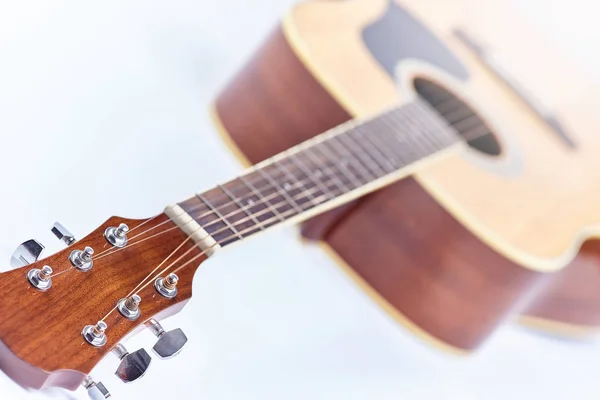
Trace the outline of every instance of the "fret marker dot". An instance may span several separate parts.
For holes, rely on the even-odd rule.
[[[315,176],[313,177],[320,178],[323,174],[323,172],[321,170],[317,169],[318,170],[315,170],[313,175]]]
[[[255,204],[254,200],[250,199],[247,200],[247,205],[250,206],[254,205]]]
[[[290,191],[292,189],[292,185],[288,182],[286,182],[283,184],[283,188],[287,191]]]

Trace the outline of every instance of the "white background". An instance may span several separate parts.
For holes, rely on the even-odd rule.
[[[240,167],[220,141],[207,116],[208,104],[220,87],[290,6],[292,0],[51,1],[0,1],[0,258],[6,266],[14,246],[33,235],[45,242],[50,252],[60,248],[47,229],[57,219],[81,237],[111,215],[143,217],[160,212],[165,204],[174,202],[240,172]],[[166,328],[183,327],[191,341],[181,356],[169,361],[155,360],[145,379],[125,386],[112,375],[118,360],[109,355],[94,372],[119,399],[197,398],[202,399],[424,399],[441,397],[455,399],[597,399],[600,395],[600,342],[573,342],[557,340],[511,326],[501,329],[480,352],[467,359],[448,356],[426,346],[392,321],[360,291],[318,249],[298,242],[295,228],[274,231],[205,262],[195,277],[193,300],[182,313],[165,322]],[[599,33],[593,1],[530,1],[518,3],[518,12],[530,18],[571,57],[577,57],[583,67],[600,79]],[[0,373],[0,399],[42,399],[48,396],[86,398],[84,390],[74,394],[25,392]],[[126,344],[131,348],[153,345],[153,336],[146,331]]]

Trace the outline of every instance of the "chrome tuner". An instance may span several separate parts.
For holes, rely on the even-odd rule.
[[[103,321],[99,321],[96,325],[86,325],[82,331],[82,335],[86,341],[90,344],[95,347],[101,347],[105,345],[107,341],[107,337],[105,332],[107,328],[107,324]]]
[[[123,345],[119,344],[113,349],[113,353],[121,360],[121,362],[115,374],[118,377],[125,383],[130,383],[144,376],[150,365],[152,359],[145,349],[140,349],[130,354]]]
[[[155,288],[159,294],[165,297],[170,299],[176,297],[178,293],[177,284],[179,280],[178,276],[173,273],[164,278],[160,277],[156,279],[154,284]]]
[[[103,400],[111,397],[110,393],[104,385],[100,382],[95,382],[91,376],[87,376],[84,380],[81,385],[87,390],[90,399],[95,400]]]
[[[16,268],[25,266],[35,262],[38,260],[45,247],[39,242],[37,240],[31,239],[19,245],[12,255],[10,262],[11,267]]]
[[[165,331],[159,322],[151,318],[146,324],[148,328],[158,339],[157,343],[154,345],[153,350],[161,359],[168,359],[173,357],[180,353],[188,340],[183,331],[179,328],[168,332]]]
[[[84,248],[84,250],[75,250],[70,254],[69,259],[74,267],[82,271],[86,272],[92,269],[93,265],[92,257],[95,251],[89,246]]]
[[[139,307],[141,300],[141,296],[135,294],[130,297],[119,300],[117,304],[117,308],[122,315],[126,318],[133,321],[138,319],[141,313]]]
[[[55,222],[51,228],[51,232],[62,242],[67,246],[69,246],[75,242],[76,242],[76,240],[72,233],[68,230],[61,224],[59,222]]]
[[[122,248],[126,246],[128,242],[127,233],[129,232],[129,228],[126,224],[122,223],[117,227],[110,227],[106,229],[104,235],[107,241],[115,247]]]
[[[53,272],[52,268],[49,266],[45,266],[41,269],[32,269],[28,272],[27,277],[30,284],[36,288],[41,291],[45,291],[51,288],[52,284],[52,280],[51,276]]]

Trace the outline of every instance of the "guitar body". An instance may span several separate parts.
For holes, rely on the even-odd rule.
[[[600,243],[594,239],[600,232],[600,181],[593,171],[600,144],[592,128],[600,123],[590,100],[600,92],[589,89],[588,81],[525,29],[525,24],[512,16],[503,2],[487,3],[483,11],[477,1],[370,0],[314,1],[298,4],[247,65],[216,98],[214,112],[215,123],[233,149],[246,164],[254,164],[355,117],[369,116],[417,95],[451,94],[472,108],[489,129],[485,133],[497,144],[498,154],[473,138],[468,152],[445,158],[390,186],[305,222],[301,230],[305,238],[321,242],[346,272],[394,318],[420,336],[450,350],[464,352],[477,348],[504,322],[520,318],[524,323],[569,333],[589,333],[600,324]],[[526,60],[520,71],[543,98],[551,98],[558,112],[543,116],[474,52],[482,43],[505,51],[509,59]],[[468,48],[465,33],[480,45]],[[537,58],[530,60],[533,47]]]

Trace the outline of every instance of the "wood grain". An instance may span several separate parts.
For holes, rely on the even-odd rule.
[[[308,1],[298,4],[284,20],[284,34],[296,54],[327,91],[355,117],[368,115],[412,96],[411,82],[416,77],[431,79],[454,91],[475,108],[497,135],[504,150],[502,157],[484,157],[474,152],[457,155],[417,172],[414,176],[425,189],[458,220],[489,246],[524,267],[543,272],[556,271],[566,266],[574,257],[584,240],[600,235],[600,181],[597,176],[600,138],[591,128],[600,124],[600,115],[593,111],[594,99],[600,95],[599,87],[566,63],[558,52],[549,47],[511,13],[507,2],[493,2],[482,8],[477,0],[447,2],[436,0],[393,0],[438,36],[446,48],[459,57],[469,72],[469,80],[459,82],[440,67],[433,66],[420,59],[398,59],[394,78],[386,72],[365,46],[363,32],[385,19],[390,1],[357,0],[350,2],[330,2]],[[517,54],[524,48],[540,48],[532,62],[519,64],[526,70],[529,88],[532,81],[544,89],[545,98],[557,107],[561,119],[578,141],[577,156],[526,106],[524,101],[473,55],[453,33],[459,27],[474,33],[479,41],[506,54]],[[405,37],[381,38],[382,42],[412,40],[411,32],[405,32]],[[505,35],[505,25],[501,21],[511,21],[511,35]],[[548,237],[537,234],[538,230],[555,232]],[[555,165],[564,165],[558,174]],[[547,80],[538,81],[542,74]]]
[[[182,308],[192,295],[192,280],[195,270],[204,257],[179,272],[178,295],[173,299],[167,299],[157,294],[152,284],[139,291],[141,298],[141,318],[133,322],[122,317],[118,311],[114,311],[106,318],[108,342],[104,347],[96,348],[86,343],[81,334],[83,327],[101,320],[115,305],[118,300],[124,297],[188,238],[163,214],[129,235],[132,237],[164,222],[161,226],[131,241],[129,247],[96,260],[91,271],[84,272],[74,269],[53,278],[53,287],[46,292],[40,292],[29,284],[26,275],[30,269],[50,265],[56,274],[71,267],[68,256],[72,250],[90,246],[95,249],[96,254],[110,247],[103,235],[105,228],[124,222],[133,228],[145,221],[112,217],[92,233],[69,248],[29,266],[0,274],[0,366],[13,380],[26,387],[38,388],[56,386],[74,390],[101,359],[118,343],[137,329],[143,329],[144,322],[151,318],[162,319]],[[189,241],[177,252],[177,257],[190,250],[177,266],[200,253],[199,249],[195,248],[193,242]],[[152,236],[169,229],[163,235]]]
[[[344,207],[314,218],[303,225],[303,234],[312,240],[323,239],[368,287],[384,299],[396,313],[436,338],[457,349],[475,349],[485,341],[496,328],[522,313],[567,321],[569,313],[578,317],[569,319],[578,324],[597,324],[600,302],[592,290],[577,294],[580,280],[594,277],[596,267],[600,268],[597,247],[586,243],[582,255],[560,273],[540,273],[523,268],[492,250],[471,233],[440,205],[411,177]],[[281,30],[276,30],[256,55],[224,89],[216,99],[215,121],[229,141],[250,163],[256,163],[282,150],[341,123],[352,117],[319,83],[296,56]],[[590,288],[599,281],[595,277],[590,282]]]

